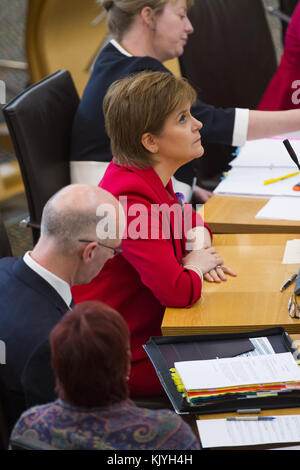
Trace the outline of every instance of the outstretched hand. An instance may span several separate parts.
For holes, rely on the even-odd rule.
[[[236,277],[237,275],[230,267],[223,265],[218,265],[205,274],[204,275],[204,279],[208,281],[209,282],[215,282],[219,283],[227,280],[225,273],[230,275],[231,276]]]

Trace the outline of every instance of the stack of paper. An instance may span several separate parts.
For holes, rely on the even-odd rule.
[[[291,353],[282,353],[280,354],[275,354],[246,357],[225,358],[212,360],[190,361],[184,361],[175,363],[176,374],[174,378],[179,377],[182,383],[187,401],[191,404],[199,406],[208,404],[210,402],[218,400],[231,400],[234,398],[248,398],[259,397],[272,394],[287,393],[291,391],[300,389],[300,369],[293,357]]]
[[[227,195],[254,196],[259,197],[286,196],[297,197],[300,201],[300,192],[293,190],[293,186],[300,182],[300,174],[269,184],[265,185],[265,181],[296,173],[298,169],[292,160],[282,142],[285,138],[269,138],[246,142],[235,159],[229,164],[233,167],[226,175],[226,176],[214,190],[214,194]],[[291,144],[294,149],[296,154],[300,156],[300,139],[290,139]]]

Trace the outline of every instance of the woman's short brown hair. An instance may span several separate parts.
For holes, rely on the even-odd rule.
[[[169,115],[180,106],[187,103],[192,104],[196,99],[196,92],[183,77],[178,78],[167,72],[159,72],[143,71],[131,75],[115,82],[110,86],[104,98],[103,107],[106,130],[110,139],[113,156],[117,164],[144,168],[153,166],[153,155],[142,145],[142,137],[144,133],[160,134]]]
[[[156,15],[159,15],[164,9],[169,0],[99,0],[98,3],[102,5],[107,11],[107,22],[109,30],[117,40],[121,41],[123,36],[130,28],[136,15],[138,15],[144,7],[148,7],[152,8]],[[187,0],[187,8],[190,8],[194,2],[194,0]],[[175,4],[177,0],[171,0]]]
[[[129,395],[125,379],[128,374],[129,348],[129,330],[124,320],[115,310],[100,302],[89,301],[78,304],[70,311],[66,313],[52,331],[50,335],[51,361],[56,378],[56,390],[59,397],[68,402],[75,405],[88,408],[100,407],[126,399]]]

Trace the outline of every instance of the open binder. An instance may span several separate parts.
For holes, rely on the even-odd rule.
[[[249,351],[253,348],[250,338],[267,337],[276,353],[291,352],[297,361],[298,357],[297,348],[293,345],[293,341],[283,328],[278,327],[268,329],[249,332],[222,334],[177,336],[151,337],[144,347],[155,369],[159,379],[175,410],[179,414],[189,413],[202,414],[224,412],[234,412],[238,409],[247,409],[256,408],[267,409],[295,407],[300,406],[300,391],[295,390],[288,393],[276,396],[268,396],[242,399],[234,398],[225,402],[194,405],[189,404],[178,390],[171,376],[170,369],[174,367],[174,363],[180,361],[203,360],[233,357]]]

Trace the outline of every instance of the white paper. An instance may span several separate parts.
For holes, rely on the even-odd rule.
[[[241,357],[225,358],[210,360],[186,361],[176,362],[175,366],[186,390],[197,390],[229,387],[245,385],[284,382],[300,380],[300,369],[290,352],[285,353],[247,357]]]
[[[299,239],[289,240],[286,243],[286,245],[283,257],[282,264],[300,264],[300,237]]]
[[[233,167],[283,167],[297,170],[296,166],[289,155],[285,147],[282,143],[285,137],[281,138],[277,137],[275,138],[271,138],[248,141],[246,143],[241,149],[237,157],[229,164]],[[300,139],[289,139],[294,150],[300,162]]]
[[[239,355],[238,357],[245,357],[262,355],[269,354],[275,354],[275,352],[268,338],[266,337],[260,337],[256,338],[249,338],[255,349]]]
[[[300,191],[293,191],[293,186],[300,182],[300,173],[294,176],[270,184],[264,185],[264,181],[297,172],[297,168],[293,169],[289,168],[278,168],[248,167],[236,167],[231,169],[223,181],[221,181],[214,191],[215,194],[220,194],[263,197],[282,196],[289,196],[297,198],[300,200]]]
[[[283,415],[281,416],[276,416],[276,419],[271,421],[226,421],[226,419],[197,420],[197,426],[203,448],[226,447],[263,444],[300,442],[300,415]]]
[[[283,220],[300,221],[300,197],[272,197],[268,202],[256,215],[256,218],[261,219]]]

